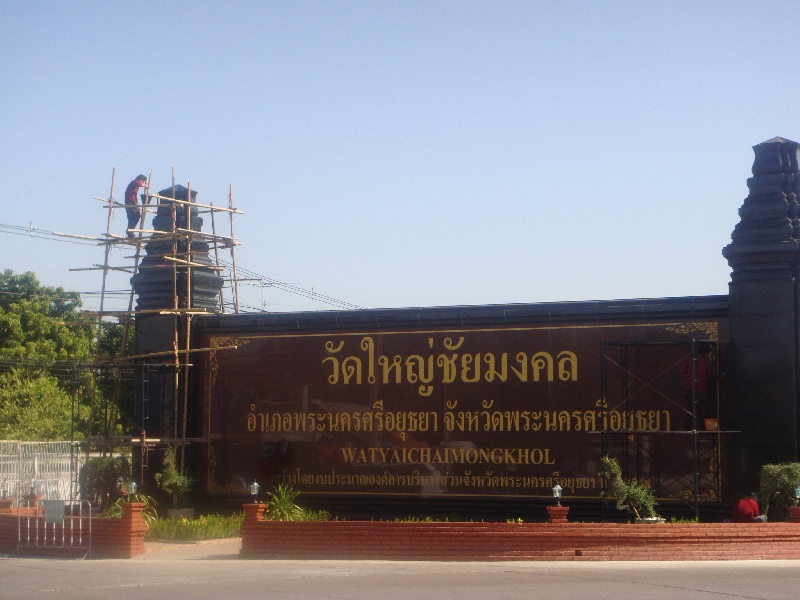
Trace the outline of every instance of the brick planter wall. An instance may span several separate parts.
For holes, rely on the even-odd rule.
[[[332,521],[326,522],[285,522],[260,520],[264,505],[244,505],[246,516],[241,529],[242,539],[241,556],[251,558],[295,559],[300,558],[477,561],[513,560],[722,560],[745,559],[800,559],[800,524],[787,523],[757,524],[704,523],[700,524],[654,524],[642,525],[603,523],[529,524],[501,523],[416,523]]]
[[[92,556],[98,558],[131,558],[145,553],[144,540],[147,526],[141,514],[145,505],[140,503],[127,503],[122,505],[124,515],[120,518],[109,518],[97,517],[92,519]],[[18,537],[18,516],[21,509],[0,508],[0,552],[11,553],[17,551]],[[88,518],[83,518],[83,534],[85,540],[88,535]],[[61,526],[56,526],[56,539],[61,540]],[[43,521],[39,525],[41,541],[44,534]],[[52,524],[48,529],[48,539],[52,539]],[[66,526],[66,537],[70,536],[70,525]],[[32,518],[32,534],[35,530],[35,524]],[[26,517],[23,517],[23,527],[26,527]],[[76,539],[78,527],[76,524],[74,528]],[[65,523],[69,523],[69,518],[65,518]]]

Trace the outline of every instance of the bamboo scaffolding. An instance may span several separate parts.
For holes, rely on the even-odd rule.
[[[149,198],[155,198],[159,200],[163,200],[166,202],[150,205],[155,208],[164,207],[168,207],[174,204],[191,204],[195,207],[222,212],[227,212],[237,214],[244,214],[242,211],[232,206],[227,208],[218,206],[208,205],[192,202],[185,200],[181,200],[155,194],[151,194]],[[103,207],[117,209],[125,207],[124,203],[115,201]],[[101,202],[108,203],[108,199],[94,196],[93,199]]]
[[[239,314],[240,310],[238,283],[236,262],[235,253],[235,246],[231,246],[230,251],[231,251],[233,284],[232,289],[234,297],[234,301],[235,313]],[[235,239],[234,230],[233,212],[229,212],[230,219],[231,239]],[[228,198],[229,206],[232,210],[233,205],[232,194],[232,182],[229,186],[229,193]]]
[[[177,439],[178,404],[180,355],[179,352],[179,324],[176,317],[173,321],[173,345],[174,355],[173,359],[174,369],[173,410],[173,437]],[[177,264],[173,261],[173,300],[174,310],[179,309],[179,300],[177,286]],[[171,202],[170,207],[172,233],[177,227],[177,203]],[[175,198],[175,169],[173,164],[172,169],[172,197]],[[173,236],[172,243],[173,258],[177,252],[177,240]]]
[[[96,357],[98,362],[102,364],[104,363],[137,360],[144,358],[150,358],[160,356],[171,356],[174,352],[171,350],[166,351],[151,353],[137,355],[125,356],[111,357],[103,361],[103,357]],[[208,352],[212,351],[237,349],[239,347],[234,345],[235,346],[222,346],[214,348],[204,348],[184,350],[178,350],[178,354],[184,354],[198,352]]]
[[[105,311],[101,314],[105,316],[123,316],[141,314],[160,314],[164,315],[173,314],[183,314],[187,312],[190,312],[194,314],[213,314],[205,309],[199,308],[195,308],[191,309],[141,309],[126,311]],[[102,313],[96,311],[82,311],[82,314],[86,314],[88,316],[95,316]]]
[[[129,273],[131,272],[130,267],[116,267],[108,266],[96,265],[92,267],[80,268],[72,268],[68,270],[72,272],[83,271],[92,271],[96,270],[109,271],[107,270],[120,271]],[[101,293],[101,299],[103,294]]]
[[[213,209],[210,211],[211,215],[212,233],[216,242],[216,229],[215,222],[214,213]],[[220,291],[220,310],[223,315],[225,313],[223,289],[221,286]],[[220,268],[218,248],[216,243],[214,246],[215,261],[216,267]],[[213,201],[209,203],[213,207]]]
[[[97,241],[101,238],[77,234],[70,234],[61,232],[57,232],[53,231],[52,235],[63,237],[73,238],[78,239],[83,239]]]
[[[189,353],[191,346],[190,340],[191,336],[191,313],[184,313],[185,327],[185,340],[186,358],[184,370],[183,395],[182,426],[181,437],[185,439],[187,431],[188,395],[189,389],[189,361],[190,357]],[[187,264],[186,273],[186,308],[191,308],[192,295],[191,266]],[[191,205],[186,208],[187,220],[186,224],[190,233],[192,228],[192,207]],[[184,472],[185,449],[181,446],[181,458],[180,473]],[[191,253],[191,247],[193,235],[188,235],[186,251]],[[187,200],[192,201],[190,180],[187,184]]]
[[[166,260],[187,266],[192,267],[196,267],[209,269],[214,270],[224,270],[224,268],[211,265],[206,265],[201,263],[197,263],[189,261],[183,259],[173,258],[169,256],[162,257]]]
[[[174,259],[166,255],[161,257],[177,264],[185,265],[213,270],[218,270],[223,271],[224,267],[217,267],[213,265],[208,265],[187,261],[183,259]],[[113,270],[129,273],[134,273],[133,267],[118,267],[110,266],[106,267],[99,265],[94,267],[69,269],[69,271]],[[166,265],[153,264],[155,265],[139,265],[138,269],[150,269],[171,268],[172,264]]]
[[[111,225],[115,210],[128,208],[125,204],[114,199],[116,168],[112,171],[111,191],[108,198],[94,197],[107,212],[106,232],[96,237],[53,231],[56,236],[91,241],[104,248],[104,262],[91,267],[70,269],[74,271],[103,271],[103,282],[100,293],[100,307],[98,311],[84,311],[85,315],[96,319],[97,328],[94,363],[95,378],[102,369],[115,369],[116,377],[113,399],[102,408],[97,406],[96,385],[92,389],[90,421],[100,426],[97,410],[105,410],[104,427],[101,436],[106,449],[118,424],[123,365],[144,359],[171,356],[174,373],[172,419],[172,440],[181,445],[180,470],[185,470],[185,452],[182,444],[188,441],[188,407],[190,388],[191,353],[234,349],[238,346],[227,346],[216,348],[192,348],[192,316],[214,313],[206,309],[193,307],[192,287],[195,279],[193,269],[197,268],[220,272],[227,270],[220,262],[219,249],[231,250],[232,274],[229,278],[235,311],[240,313],[240,308],[235,246],[242,245],[234,236],[233,214],[244,214],[233,206],[232,183],[229,187],[227,207],[211,204],[199,204],[192,197],[191,182],[187,182],[186,199],[176,199],[175,170],[172,166],[172,198],[151,193],[152,170],[145,186],[141,220],[136,228],[126,229],[127,235],[112,234]],[[173,289],[172,309],[134,309],[135,289],[129,290],[127,310],[105,310],[109,271],[134,274],[144,269],[172,269]],[[124,356],[130,341],[130,329],[134,322],[133,315],[173,315],[173,349],[160,352]],[[121,356],[113,358],[100,357],[100,341],[101,327],[111,325],[102,320],[107,317],[117,318],[123,326]],[[160,230],[145,228],[147,212],[168,206],[171,217],[171,228]],[[170,245],[171,252],[148,255],[166,264],[142,265],[142,247],[149,242],[164,242]],[[111,246],[135,246],[135,252],[122,258],[133,261],[132,266],[109,265]],[[198,214],[211,214],[212,233],[193,230],[192,211]],[[200,242],[214,250],[214,262],[210,264],[195,262],[195,256],[207,255],[207,251],[193,250],[192,245]],[[216,216],[218,212],[230,214],[230,236],[222,235],[216,229]],[[185,206],[186,224],[177,222],[181,206]],[[225,313],[224,291],[220,290],[219,311]],[[181,304],[179,289],[185,285],[185,302]],[[185,272],[186,280],[179,282],[180,271]]]
[[[185,200],[180,200],[154,194],[150,196],[155,199],[164,200],[167,202],[150,205],[155,208],[164,207],[168,207],[174,204],[191,204],[196,207],[222,212],[226,212],[238,214],[245,214],[240,210],[231,206],[227,208],[190,202]],[[124,203],[115,202],[110,204],[110,208],[115,209],[125,208]],[[93,197],[95,200],[107,203],[109,199],[97,197]],[[109,208],[109,206],[104,206],[104,208]]]
[[[188,233],[177,233],[171,234],[167,232],[158,231],[154,231],[148,235],[143,236],[143,241],[148,242],[171,242],[175,239],[182,240],[188,237]],[[111,234],[108,239],[92,238],[93,241],[96,241],[98,246],[115,245],[130,245],[135,246],[137,243],[135,238]],[[238,247],[242,243],[224,236],[217,236],[218,240],[212,239],[211,235],[200,232],[194,232],[196,237],[204,237],[208,238],[208,243],[218,245],[222,248],[226,249],[233,245]],[[139,230],[132,230],[131,231],[136,232]]]
[[[150,258],[161,258],[169,256],[171,257],[172,255],[171,253],[167,253],[161,254],[148,252],[147,256]],[[178,256],[185,256],[190,254],[194,255],[199,254],[204,254],[204,251],[192,251],[191,253],[185,252],[180,252],[175,254]],[[129,256],[124,256],[123,259],[133,259],[137,257],[134,254]]]
[[[106,246],[104,257],[102,284],[101,290],[99,312],[96,329],[95,355],[99,355],[102,336],[102,324],[106,286],[108,273],[108,265],[110,250],[110,246]],[[94,418],[96,394],[96,385],[93,384],[90,404],[89,419],[89,432],[91,435],[91,429]],[[114,203],[113,197],[116,171],[115,165],[112,169],[112,177],[108,201],[109,207]],[[113,218],[113,210],[108,209],[106,236],[110,235],[111,222]]]
[[[152,171],[151,169],[146,183],[143,203],[139,225],[139,232],[137,238],[136,253],[134,257],[133,274],[135,275],[138,271],[139,264],[142,246],[142,231],[144,227],[148,209],[150,187],[152,179]],[[117,376],[115,382],[114,394],[111,415],[110,431],[114,431],[116,425],[121,387],[122,375],[122,370],[117,368]],[[125,318],[121,342],[121,347],[120,354],[124,356],[127,349],[127,344],[131,320]],[[133,303],[135,290],[132,285],[129,296],[128,308],[126,312],[130,313],[133,308]]]

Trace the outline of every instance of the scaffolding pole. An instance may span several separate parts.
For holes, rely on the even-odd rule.
[[[240,313],[240,306],[238,284],[238,279],[235,252],[235,246],[231,244],[232,276],[235,313]],[[230,184],[228,198],[230,211],[229,213],[230,221],[231,239],[235,238],[234,230],[233,209],[232,188],[232,184]]]
[[[189,405],[191,357],[198,353],[230,349],[236,346],[213,348],[192,348],[192,317],[196,314],[210,314],[206,308],[195,308],[192,296],[195,267],[207,271],[222,271],[228,268],[220,264],[220,249],[230,249],[232,262],[231,292],[236,312],[240,310],[235,248],[240,243],[235,239],[233,216],[243,212],[233,207],[232,183],[229,187],[227,207],[197,203],[192,196],[191,181],[187,182],[187,198],[176,199],[175,166],[172,170],[172,198],[153,193],[151,171],[144,188],[141,217],[137,227],[126,231],[129,235],[112,234],[111,225],[115,210],[130,208],[114,199],[116,167],[112,169],[111,189],[108,198],[94,197],[107,212],[106,232],[97,237],[65,233],[57,235],[95,241],[104,248],[104,263],[72,270],[98,270],[103,272],[99,310],[87,312],[96,322],[95,354],[92,365],[93,383],[91,389],[90,422],[99,424],[98,411],[104,411],[102,431],[90,431],[91,440],[102,440],[102,452],[106,452],[116,432],[121,416],[120,409],[123,379],[133,363],[152,357],[168,360],[163,366],[173,372],[172,381],[166,378],[163,399],[169,398],[168,387],[172,384],[172,402],[163,405],[162,422],[172,429],[163,431],[162,437],[170,438],[181,447],[179,466],[182,473],[185,468],[185,443],[189,441]],[[135,275],[150,268],[172,270],[172,304],[161,309],[134,310],[135,288],[129,289],[127,310],[107,310],[108,275],[111,271]],[[173,341],[172,350],[127,356],[134,316],[147,314],[172,315]],[[103,356],[100,349],[107,317],[117,317],[122,325],[122,335],[119,356]],[[172,224],[163,230],[146,228],[147,213],[168,206]],[[147,255],[161,264],[142,264],[144,246],[152,241],[168,244],[169,250],[162,254]],[[122,258],[133,261],[131,265],[111,265],[111,250],[113,246],[126,247],[135,246],[135,252]],[[214,264],[196,262],[192,244],[201,241],[214,251]],[[212,233],[193,230],[193,211],[211,214]],[[220,235],[216,227],[216,212],[229,213],[231,236]],[[98,405],[101,375],[109,383],[113,380],[113,387],[103,406]],[[224,291],[220,290],[220,302],[218,311],[225,313]],[[185,303],[180,302],[180,293],[185,293]],[[179,220],[185,212],[186,225]],[[180,280],[181,273],[185,273],[185,280]]]

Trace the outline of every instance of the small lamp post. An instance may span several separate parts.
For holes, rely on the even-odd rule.
[[[260,488],[260,486],[255,480],[249,487],[250,494],[253,496],[253,503],[256,504],[258,503],[258,500],[257,500]]]
[[[552,489],[553,497],[556,498],[557,502],[557,506],[561,507],[560,500],[562,495],[562,491],[563,489],[557,482],[556,484]]]
[[[130,483],[129,481],[127,488],[128,496],[136,494],[138,486],[136,482],[132,481]]]
[[[800,500],[800,483],[795,489],[794,491],[795,497],[799,502]]]

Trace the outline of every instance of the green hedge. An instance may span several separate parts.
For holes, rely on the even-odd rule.
[[[158,518],[151,524],[146,536],[146,540],[185,541],[194,541],[238,537],[240,527],[243,521],[244,513],[239,513],[232,516],[213,515],[201,516],[193,520],[186,519]]]
[[[780,464],[767,464],[762,467],[760,478],[760,498],[764,515],[768,515],[770,521],[783,521],[788,520],[788,514],[787,507],[797,505],[794,489],[800,484],[800,463],[782,463]],[[773,510],[769,510],[772,503]]]

